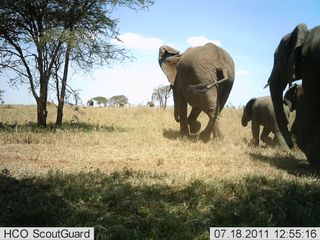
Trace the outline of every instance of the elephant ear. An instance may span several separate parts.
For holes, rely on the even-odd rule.
[[[257,98],[253,98],[249,100],[244,109],[243,114],[241,121],[242,126],[246,127],[247,126],[248,122],[252,120],[252,112],[253,104],[255,103],[256,99]]]
[[[172,84],[174,84],[177,73],[177,65],[179,61],[181,56],[177,50],[169,46],[161,46],[159,49],[159,57],[158,59],[160,67],[167,77],[168,81]]]
[[[251,118],[252,116],[252,112],[253,104],[256,102],[257,98],[253,98],[249,100],[245,107],[246,112],[249,117]]]
[[[253,98],[249,100],[246,106],[247,109],[251,111],[249,112],[252,112],[252,109],[253,105],[257,99],[258,98]]]
[[[297,80],[302,78],[301,73],[302,64],[303,60],[302,59],[301,50],[309,31],[308,30],[306,25],[304,24],[300,24],[296,26],[296,27],[290,35],[290,37],[288,43],[288,67],[292,66],[291,69],[288,69],[289,77],[289,79]]]

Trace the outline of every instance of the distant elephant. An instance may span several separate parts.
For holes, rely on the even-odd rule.
[[[288,129],[286,125],[286,120],[283,108],[283,92],[287,84],[291,85],[291,82],[302,79],[302,85],[304,93],[302,99],[301,123],[301,128],[298,130],[296,138],[298,146],[305,154],[309,162],[314,165],[320,166],[320,103],[319,99],[320,79],[320,25],[308,31],[306,24],[299,24],[293,31],[282,38],[274,54],[274,63],[272,71],[268,81],[273,102],[277,121],[280,130],[290,148],[294,146]]]
[[[270,95],[265,97],[253,98],[249,100],[244,109],[242,118],[241,120],[242,126],[246,127],[249,121],[252,121],[251,126],[253,141],[253,145],[258,146],[259,144],[260,124],[263,128],[263,130],[260,137],[261,141],[271,146],[276,146],[278,145],[284,148],[287,147],[285,142],[277,125],[274,112],[272,101]],[[285,107],[285,109],[287,120],[287,125],[289,122],[289,116],[290,112],[288,107]],[[272,139],[268,136],[271,132],[274,134],[274,138]]]
[[[296,136],[298,131],[301,120],[301,115],[303,106],[302,105],[302,100],[303,92],[302,85],[293,84],[286,92],[284,96],[284,102],[289,108],[291,112],[296,111],[296,114],[295,119],[292,125],[290,130],[291,134],[295,135]]]
[[[147,103],[148,108],[149,107],[154,107],[155,106],[154,102],[150,101]]]
[[[93,106],[94,105],[94,101],[92,100],[88,100],[87,102],[87,106]]]
[[[200,129],[201,125],[196,119],[203,110],[208,115],[209,119],[207,126],[200,134],[200,139],[205,142],[209,141],[212,131],[216,137],[223,137],[222,133],[219,126],[219,115],[223,108],[227,100],[233,85],[235,74],[234,67],[234,63],[230,55],[221,48],[211,43],[206,44],[206,45],[187,49],[183,54],[171,47],[167,46],[161,46],[159,50],[159,64],[169,81],[173,85],[174,107],[174,112],[175,120],[180,123],[180,134],[187,137],[189,133],[188,123],[190,126],[190,130],[193,134]],[[187,119],[187,102],[193,107],[189,116]]]

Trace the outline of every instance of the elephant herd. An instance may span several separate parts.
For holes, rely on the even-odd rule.
[[[254,146],[258,145],[260,140],[272,146],[279,145],[283,147],[293,148],[292,136],[295,137],[297,145],[304,153],[312,166],[320,167],[320,102],[317,97],[320,86],[320,26],[308,30],[306,24],[298,24],[293,31],[282,38],[274,54],[274,64],[267,85],[270,89],[271,96],[250,99],[244,109],[241,124],[246,127],[250,120]],[[174,99],[174,119],[180,123],[180,132],[181,136],[187,136],[191,133],[196,133],[202,127],[197,118],[202,111],[208,115],[209,119],[206,127],[200,134],[199,138],[205,142],[209,141],[211,134],[215,137],[223,137],[219,122],[219,117],[229,96],[234,82],[235,74],[234,62],[229,54],[221,48],[211,43],[207,43],[203,46],[188,48],[183,54],[169,46],[160,46],[158,60],[161,68],[172,86]],[[296,111],[296,116],[289,132],[288,126],[289,111]],[[293,84],[291,82],[302,79],[302,85]],[[187,103],[192,107],[191,112],[187,116]],[[259,137],[259,125],[263,125],[263,131]],[[288,84],[289,88],[283,97],[283,92]],[[273,139],[268,135],[271,131],[274,135]]]

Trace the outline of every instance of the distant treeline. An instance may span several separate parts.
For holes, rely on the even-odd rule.
[[[117,95],[108,99],[108,98],[101,96],[94,97],[87,101],[87,105],[90,106],[97,105],[101,107],[104,106],[117,106],[121,107],[129,104],[128,99],[125,95]]]

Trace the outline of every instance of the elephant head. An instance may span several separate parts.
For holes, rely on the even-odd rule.
[[[253,99],[249,100],[244,109],[243,114],[241,121],[242,126],[246,127],[248,123],[248,122],[252,120],[252,112],[253,104],[255,103],[256,99],[257,98],[251,98]]]
[[[161,68],[167,77],[170,84],[174,84],[177,73],[177,65],[179,61],[181,56],[179,52],[175,49],[169,46],[165,45],[159,48],[159,56],[158,58],[159,64]]]
[[[276,118],[278,126],[282,134],[286,141],[287,145],[291,148],[293,147],[293,143],[290,134],[286,125],[286,118],[283,106],[283,92],[287,84],[291,85],[291,82],[302,78],[302,73],[301,72],[303,57],[302,59],[301,49],[303,45],[308,32],[307,26],[304,24],[300,24],[294,29],[292,33],[288,34],[282,38],[275,52],[274,57],[274,63],[272,71],[268,81]]]
[[[303,90],[301,85],[293,84],[286,92],[284,96],[284,102],[289,108],[291,112],[297,109],[297,105],[301,98],[303,94]]]
[[[177,96],[175,81],[177,73],[177,66],[180,59],[181,55],[177,50],[169,46],[165,45],[159,48],[159,54],[158,61],[161,68],[167,77],[167,78],[171,85],[171,87],[173,91],[174,105],[175,105],[174,110],[174,116],[176,121],[179,122],[180,120],[180,112],[179,105],[177,102],[178,97]]]

